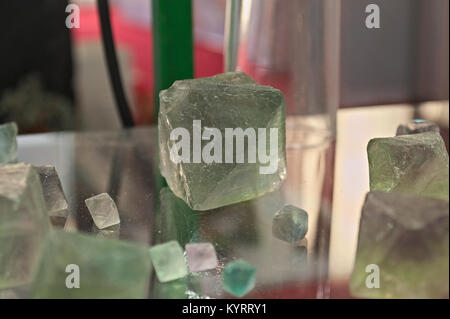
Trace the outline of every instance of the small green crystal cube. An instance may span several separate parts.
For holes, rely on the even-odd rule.
[[[391,192],[399,192],[408,193],[449,200],[449,159],[445,144],[439,133],[435,132],[422,133],[385,138],[375,138],[370,141],[367,148],[369,163],[370,189]]]
[[[17,161],[17,131],[18,133],[17,123],[12,122],[0,125],[0,163],[11,163]]]
[[[158,127],[160,154],[160,169],[173,193],[184,201],[194,210],[208,210],[252,199],[279,188],[286,175],[285,128],[286,108],[283,94],[278,90],[271,87],[259,85],[244,73],[227,73],[212,77],[189,80],[177,81],[168,89],[160,93],[160,107]]]
[[[181,247],[177,241],[170,241],[165,243],[154,246],[150,248],[150,253],[154,268],[155,268],[156,274],[160,282],[164,283],[184,277],[188,274],[187,267],[185,262],[184,253]]]
[[[449,201],[407,194],[374,191],[368,193],[362,210],[355,263],[350,283],[350,289],[353,296],[365,298],[448,298],[449,288]]]
[[[224,289],[231,294],[238,297],[241,297],[245,295],[254,288],[256,281],[256,268],[251,264],[239,258],[238,260],[228,263],[225,268],[223,272],[223,281]]]
[[[290,205],[286,205],[279,211],[274,215],[272,223],[272,231],[273,235],[279,239],[290,243],[294,243],[298,242],[304,238],[308,230],[308,214],[303,210],[294,206]]]
[[[38,175],[32,166],[20,163],[21,164],[9,164],[0,166],[0,289],[8,287],[16,286],[28,283],[37,261],[42,244],[51,227],[40,181]]]
[[[147,247],[128,242],[72,233],[67,233],[59,230],[53,232],[47,239],[38,270],[34,278],[31,294],[32,298],[106,299],[113,298],[147,298],[151,268],[150,256]],[[67,285],[67,281],[75,286],[75,270],[69,265],[76,265],[79,269],[79,287]]]

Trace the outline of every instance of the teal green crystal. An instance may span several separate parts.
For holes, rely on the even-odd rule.
[[[150,248],[150,253],[154,268],[159,281],[163,283],[171,281],[185,277],[188,273],[183,250],[177,241],[170,241],[165,243],[154,246]]]
[[[16,123],[10,122],[11,123],[1,124],[0,127],[0,164],[5,163],[17,162],[17,135],[18,129]]]
[[[59,231],[53,232],[47,239],[38,270],[33,280],[31,298],[95,299],[108,299],[127,298],[138,299],[147,298],[151,268],[151,262],[148,248],[135,243]],[[66,272],[67,265],[78,265],[80,272],[80,283],[79,288],[68,288],[65,281],[72,272]]]
[[[235,296],[240,297],[244,296],[248,293],[254,288],[256,280],[256,268],[251,264],[239,258],[238,260],[228,263],[225,268],[223,272],[223,284],[225,291]]]
[[[47,212],[46,205],[39,177],[34,168],[30,165],[20,163],[0,166],[0,288],[22,285],[28,283],[37,261],[42,244],[51,227]]]
[[[422,133],[385,138],[375,138],[370,141],[367,148],[369,163],[370,189],[391,192],[398,192],[415,194],[434,198],[449,199],[449,159],[445,144],[439,133],[435,132]]]
[[[190,80],[177,81],[168,89],[160,93],[159,131],[160,163],[161,172],[174,194],[186,202],[194,210],[207,210],[255,198],[279,188],[286,175],[285,128],[286,109],[283,93],[271,87],[259,85],[244,73],[226,73],[212,77]],[[222,139],[222,162],[205,163],[202,159],[200,163],[193,163],[194,150],[190,155],[190,163],[174,163],[170,157],[170,151],[177,141],[171,140],[170,135],[173,129],[184,128],[190,132],[190,146],[194,145],[193,120],[200,120],[203,134],[206,128],[217,128],[224,138],[226,128],[254,129],[257,134],[259,128],[267,128],[266,143],[267,154],[271,146],[278,152],[276,171],[272,174],[260,174],[260,167],[268,166],[260,161],[257,153],[255,163],[248,162],[249,145],[245,137],[244,163],[225,163],[225,144]],[[270,145],[269,128],[278,129],[277,145]],[[208,140],[201,140],[201,149],[204,150],[204,146],[212,142]]]
[[[286,205],[273,216],[272,225],[272,232],[275,237],[279,239],[290,243],[294,243],[298,242],[304,238],[308,230],[308,214],[303,210],[294,206],[290,205]]]
[[[361,216],[356,257],[350,284],[350,289],[353,296],[363,298],[448,298],[449,288],[449,201],[408,194],[374,191],[367,194]],[[379,267],[379,287],[371,286],[376,283],[374,277],[368,277],[374,273],[373,264]]]

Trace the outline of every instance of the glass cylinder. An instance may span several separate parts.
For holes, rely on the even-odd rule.
[[[336,122],[339,92],[340,0],[228,0],[225,58],[227,71],[243,71],[251,76],[258,83],[272,86],[281,90],[285,96],[287,108],[287,120],[286,124],[288,177],[281,189],[286,202],[307,210],[309,216],[309,229],[306,237],[308,242],[308,266],[314,271],[314,276],[308,278],[308,284],[317,287],[316,297],[328,297],[327,277],[332,204]]]

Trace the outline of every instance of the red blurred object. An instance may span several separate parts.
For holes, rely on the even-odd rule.
[[[130,53],[133,76],[132,88],[136,104],[134,110],[135,121],[139,125],[154,123],[153,113],[154,106],[153,99],[154,89],[153,76],[152,33],[150,29],[140,24],[125,18],[118,9],[113,6],[111,8],[111,21],[117,48],[126,50]],[[215,51],[208,46],[196,41],[194,48],[194,53],[195,77],[202,77],[214,75],[223,72],[223,56],[222,52]],[[81,44],[91,42],[100,42],[101,33],[97,10],[96,7],[88,6],[82,6],[80,12],[81,27],[78,29],[73,29],[73,38],[76,44]]]

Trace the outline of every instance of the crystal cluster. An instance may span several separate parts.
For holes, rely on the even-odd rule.
[[[68,214],[68,205],[60,180],[56,171],[55,167],[49,165],[47,166],[43,166],[35,167],[39,175],[41,182],[48,210],[49,217],[63,218],[67,218]]]
[[[176,81],[171,87],[160,94],[159,130],[160,162],[161,172],[174,194],[182,199],[194,210],[207,210],[251,199],[279,188],[286,175],[285,134],[285,120],[286,114],[284,97],[280,91],[270,87],[259,85],[244,73],[226,73],[212,77],[190,80]],[[175,129],[185,130],[188,135],[187,150],[178,148],[183,139],[170,138]],[[227,144],[227,131],[240,129],[250,134],[242,138],[232,137]],[[271,154],[275,154],[274,171],[260,173],[270,165],[266,158]],[[244,151],[236,151],[238,143],[243,146]],[[272,130],[278,133],[272,141]],[[249,142],[253,131],[254,142]],[[175,160],[178,155],[184,158]],[[205,161],[205,157],[213,158]],[[266,132],[260,135],[260,130]],[[260,148],[266,151],[260,153]],[[250,160],[253,153],[254,159]]]
[[[286,205],[279,211],[273,216],[272,227],[272,231],[273,235],[279,239],[290,243],[294,243],[298,242],[304,238],[308,230],[308,214],[303,210],[294,206],[290,205]]]
[[[362,210],[356,258],[350,285],[351,292],[355,297],[370,298],[437,298],[448,297],[449,287],[449,201],[406,194],[375,191],[368,193]]]
[[[0,125],[0,164],[5,163],[17,162],[17,135],[18,129],[16,123],[13,122]]]
[[[116,205],[113,199],[106,193],[103,193],[92,197],[85,200],[85,202],[96,226],[100,229],[104,229],[109,227],[120,223],[120,219],[118,210]]]
[[[31,294],[31,298],[71,298],[75,299],[82,298],[99,298],[103,299],[118,298],[147,298],[151,266],[149,252],[147,247],[131,243],[60,231],[55,231],[47,238],[39,267],[34,279]]]
[[[192,272],[196,272],[208,270],[216,268],[218,266],[218,262],[214,246],[210,243],[192,243],[185,246],[186,253],[189,269]]]
[[[0,166],[0,288],[15,286],[28,283],[32,272],[37,260],[42,243],[45,237],[50,230],[50,225],[45,202],[41,185],[38,175],[35,170],[31,165],[21,164],[12,164]]]
[[[150,248],[150,253],[152,262],[157,276],[160,282],[167,282],[185,277],[188,273],[184,257],[184,253],[181,247],[177,241],[170,241],[165,243],[157,245]]]
[[[392,192],[399,192],[408,193],[449,200],[449,159],[445,144],[439,133],[433,132],[422,133],[385,138],[376,138],[371,140],[368,145],[369,172],[370,178],[370,189]]]
[[[243,260],[239,259],[238,260],[228,263],[225,268],[223,272],[223,285],[225,290],[229,293],[235,296],[240,297],[244,296],[254,288],[256,280],[256,268],[251,264]]]

